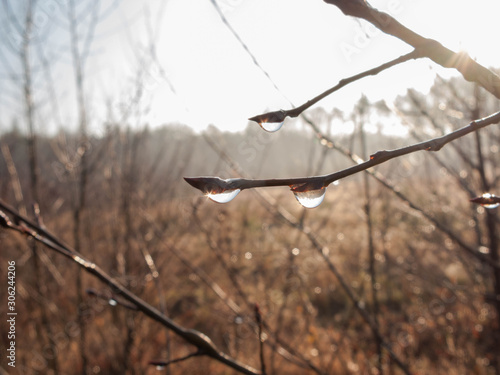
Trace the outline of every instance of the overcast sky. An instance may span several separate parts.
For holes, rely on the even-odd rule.
[[[87,33],[92,20],[92,9],[90,0],[78,2],[80,50],[85,51],[86,40],[91,40],[84,71],[87,107],[90,114],[91,128],[99,132],[105,120],[124,118],[133,126],[152,125],[179,122],[201,130],[212,124],[224,130],[239,131],[246,127],[248,117],[270,110],[290,108],[289,101],[298,105],[334,85],[342,78],[358,73],[410,51],[409,47],[395,38],[383,35],[368,24],[345,16],[335,7],[320,0],[217,0],[220,9],[241,40],[233,35],[210,0],[110,0],[102,1],[97,14],[95,31],[90,38]],[[498,0],[467,1],[463,0],[383,0],[371,2],[373,6],[392,14],[404,24],[425,36],[434,38],[453,50],[464,49],[485,66],[500,66],[497,48],[499,27],[497,20],[500,9]],[[31,52],[37,107],[37,126],[43,131],[76,126],[76,101],[65,0],[38,0],[35,16],[35,30],[39,39],[34,39]],[[350,86],[318,104],[329,111],[336,107],[347,112],[364,93],[372,100],[390,99],[412,87],[425,92],[433,81],[435,74],[451,75],[456,73],[442,69],[427,60],[412,62]],[[9,129],[13,115],[21,119],[23,111],[21,65],[16,50],[16,24],[22,24],[22,2],[3,2],[0,19],[5,37],[0,47],[0,126]],[[46,67],[42,67],[42,51],[46,59]]]

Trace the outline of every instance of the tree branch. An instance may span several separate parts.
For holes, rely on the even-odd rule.
[[[310,228],[304,225],[285,209],[278,204],[273,199],[263,192],[256,191],[257,195],[261,200],[264,206],[271,212],[282,218],[287,225],[298,230],[306,236],[312,245],[323,259],[327,265],[330,271],[335,277],[350,300],[362,318],[368,325],[373,332],[374,336],[378,338],[393,360],[406,375],[412,374],[407,366],[392,349],[391,344],[386,341],[373,321],[371,317],[362,305],[339,270],[331,260],[329,256],[329,248],[324,245],[324,241]],[[217,147],[212,141],[210,144],[214,149],[234,171],[241,175],[243,172],[239,166],[221,149]]]
[[[217,177],[183,177],[192,186],[200,190],[205,194],[218,194],[237,189],[241,190],[261,187],[284,186],[289,186],[295,192],[302,192],[325,188],[330,184],[335,181],[368,169],[392,159],[418,151],[424,150],[429,151],[439,151],[443,146],[452,141],[489,125],[500,122],[500,111],[487,117],[473,121],[467,125],[451,133],[422,142],[392,150],[381,150],[370,156],[370,159],[366,161],[359,160],[358,164],[327,175],[295,178],[271,179],[246,179],[242,178],[228,179],[224,180]]]
[[[282,110],[270,112],[249,118],[250,121],[254,121],[260,124],[265,123],[281,123],[288,117],[294,118],[298,116],[307,109],[329,95],[337,91],[347,85],[370,75],[376,75],[381,72],[398,64],[420,57],[420,52],[416,49],[409,53],[408,53],[374,68],[370,69],[339,81],[336,85],[296,108],[288,110]]]
[[[137,307],[137,309],[150,318],[158,322],[175,333],[189,343],[197,347],[201,355],[206,355],[244,374],[255,375],[260,374],[259,371],[236,360],[219,350],[208,336],[200,332],[193,329],[186,329],[164,315],[158,310],[131,292],[110,276],[97,265],[84,257],[73,249],[68,246],[64,245],[48,232],[27,218],[21,215],[14,209],[0,200],[0,225],[8,229],[13,230],[32,238],[60,254],[72,260],[85,270],[109,286],[117,296],[119,295]]]
[[[445,47],[435,40],[426,38],[418,34],[400,23],[387,13],[378,10],[369,5],[366,1],[360,0],[324,0],[325,2],[336,6],[346,15],[363,19],[371,23],[385,33],[394,36],[419,50],[423,56],[428,58],[440,65],[447,68],[453,68],[459,71],[467,81],[473,82],[477,83],[496,97],[500,99],[500,77],[472,59],[468,54],[463,52],[457,53]]]

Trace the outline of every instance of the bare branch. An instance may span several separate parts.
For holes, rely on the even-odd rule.
[[[330,258],[330,250],[324,243],[321,238],[308,227],[304,225],[285,209],[275,202],[275,200],[263,192],[256,191],[257,195],[268,209],[283,219],[287,225],[298,230],[306,236],[318,253],[324,260],[331,272],[338,281],[344,291],[364,321],[368,324],[374,335],[380,342],[400,369],[407,375],[411,373],[407,366],[392,349],[391,344],[385,340],[375,323],[362,305],[357,297],[341,273]],[[238,173],[242,173],[240,168],[224,151],[219,148],[214,147],[214,149],[228,164],[232,169]],[[212,142],[210,146],[216,146]]]
[[[336,6],[346,15],[363,19],[371,23],[385,33],[394,36],[419,50],[423,57],[427,57],[441,66],[458,70],[466,80],[477,83],[496,97],[500,99],[500,77],[488,69],[471,59],[469,55],[463,52],[457,53],[445,47],[435,40],[426,38],[418,34],[400,23],[390,15],[374,8],[365,1],[361,0],[324,0],[325,2]]]
[[[150,361],[149,364],[156,366],[158,369],[162,369],[170,365],[170,364],[182,362],[188,359],[193,357],[200,356],[200,351],[195,351],[197,352],[191,353],[182,357],[167,361],[161,360]]]
[[[185,177],[184,179],[192,186],[200,190],[205,194],[218,194],[233,190],[241,190],[261,187],[284,186],[289,186],[294,191],[308,191],[327,187],[330,183],[368,169],[392,159],[415,152],[423,150],[430,151],[439,151],[443,146],[452,141],[489,125],[500,122],[500,111],[487,117],[473,121],[467,125],[451,133],[422,142],[392,150],[381,150],[370,156],[370,159],[366,161],[359,160],[358,164],[336,172],[326,175],[309,177],[274,179],[221,179],[217,177]]]
[[[208,336],[198,331],[191,329],[186,329],[167,317],[158,310],[131,292],[110,276],[96,264],[87,259],[70,247],[61,245],[59,241],[52,241],[53,236],[33,222],[20,214],[14,209],[0,200],[0,225],[7,228],[28,236],[43,244],[47,247],[72,260],[85,270],[112,288],[115,293],[137,307],[137,309],[152,319],[158,322],[175,333],[186,341],[199,349],[201,355],[206,355],[244,374],[257,375],[258,371],[232,358],[219,350]],[[9,215],[14,219],[9,219]]]
[[[375,75],[398,64],[417,58],[421,55],[419,53],[416,49],[411,52],[381,65],[341,80],[336,85],[296,108],[288,110],[280,110],[259,115],[249,118],[249,120],[254,121],[260,124],[265,123],[281,123],[288,117],[294,118],[298,116],[307,109],[329,95],[337,91],[347,85],[368,76]]]

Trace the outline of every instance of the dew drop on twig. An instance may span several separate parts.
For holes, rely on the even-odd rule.
[[[323,202],[326,192],[326,187],[321,187],[323,188],[313,190],[303,191],[304,192],[298,191],[293,191],[294,195],[297,200],[303,207],[308,208],[314,208],[318,206]]]
[[[263,129],[268,132],[275,132],[277,131],[283,126],[284,122],[266,122],[262,121],[264,122],[259,122],[259,124],[262,128]]]
[[[117,306],[117,301],[114,299],[109,299],[108,302],[109,305],[113,306]]]
[[[212,200],[218,203],[226,203],[230,201],[236,197],[241,190],[239,189],[230,189],[232,190],[227,190],[220,193],[207,193],[206,196]]]
[[[500,206],[500,197],[498,197],[492,194],[488,193],[484,193],[482,196],[471,199],[470,201],[474,203],[479,204],[485,208],[490,209],[492,209],[496,208]]]

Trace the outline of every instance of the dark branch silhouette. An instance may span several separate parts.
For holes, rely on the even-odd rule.
[[[457,53],[445,47],[435,40],[423,37],[400,23],[390,15],[374,8],[365,1],[359,0],[324,0],[325,2],[336,6],[346,15],[366,20],[385,33],[394,36],[412,46],[420,51],[422,57],[427,57],[436,63],[447,68],[453,68],[459,71],[467,81],[475,82],[495,96],[500,99],[500,77],[490,70],[475,61],[467,54],[463,52]]]
[[[80,254],[70,247],[63,244],[47,231],[40,227],[35,223],[20,214],[14,209],[0,200],[0,225],[8,229],[13,230],[32,238],[46,246],[48,248],[72,260],[90,274],[96,277],[110,287],[118,295],[137,307],[137,309],[150,318],[158,322],[175,333],[189,343],[197,347],[201,355],[206,355],[244,374],[259,374],[259,371],[239,362],[217,348],[210,338],[206,335],[193,329],[186,329],[167,317],[158,310],[131,292],[108,274],[97,265]]]

